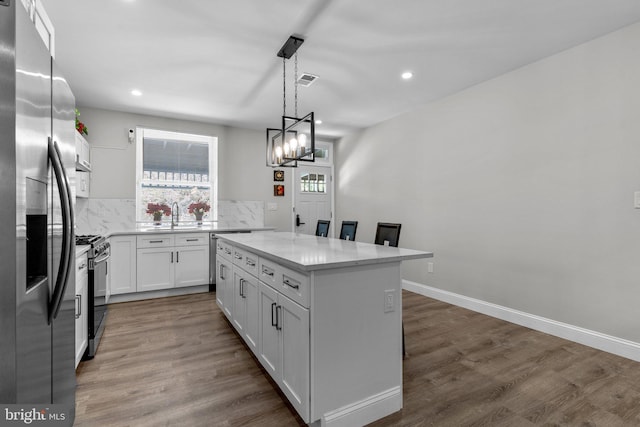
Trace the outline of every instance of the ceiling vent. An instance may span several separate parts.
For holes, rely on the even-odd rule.
[[[307,73],[302,73],[298,79],[297,82],[300,86],[308,87],[309,86],[316,80],[318,79],[318,76]]]

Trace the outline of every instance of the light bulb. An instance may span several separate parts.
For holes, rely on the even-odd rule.
[[[304,150],[305,146],[306,146],[306,142],[307,138],[305,134],[300,134],[298,138],[300,147]]]
[[[278,158],[279,160],[282,156],[282,147],[280,146],[276,146],[275,151],[277,160]]]
[[[298,142],[296,138],[292,138],[290,141],[290,147],[292,152],[294,156],[296,155],[297,145],[298,147]]]
[[[290,151],[290,146],[288,142],[286,142],[285,141],[283,150],[285,155],[285,156],[289,155]]]

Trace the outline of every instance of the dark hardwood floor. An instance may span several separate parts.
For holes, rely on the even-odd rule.
[[[376,422],[372,426],[554,426],[640,426],[640,363],[635,362],[403,290],[403,314],[408,355],[404,361],[404,409]],[[79,365],[78,372],[76,426],[298,426],[303,424],[227,322],[215,303],[215,294],[209,293],[111,305],[106,330],[96,357]]]

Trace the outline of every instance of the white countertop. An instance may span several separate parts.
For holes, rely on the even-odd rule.
[[[108,237],[116,235],[135,235],[177,233],[199,233],[204,232],[208,233],[212,232],[227,233],[261,231],[272,231],[274,227],[237,227],[221,226],[217,224],[205,224],[200,226],[190,225],[179,225],[173,228],[167,225],[155,226],[151,225],[139,226],[135,226],[130,229],[119,230],[108,233],[105,237]]]
[[[285,232],[264,232],[262,233],[240,234],[222,234],[219,238],[256,254],[280,261],[281,263],[298,270],[308,271],[389,262],[394,262],[433,257],[433,253],[408,249],[391,247],[359,242]]]

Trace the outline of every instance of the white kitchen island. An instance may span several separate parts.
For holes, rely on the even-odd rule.
[[[332,426],[356,426],[366,424],[402,409],[402,344],[401,261],[432,257],[433,253],[277,231],[238,235],[220,235],[217,247],[217,303],[265,369],[278,385],[305,422],[315,425]]]

